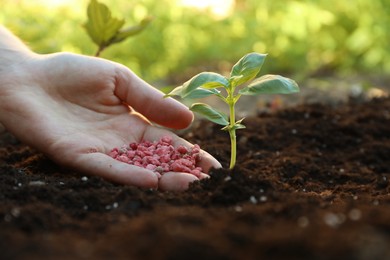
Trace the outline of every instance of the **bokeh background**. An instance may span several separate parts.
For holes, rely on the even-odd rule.
[[[134,24],[149,15],[155,17],[150,26],[142,33],[110,47],[103,52],[101,56],[124,64],[148,81],[161,87],[179,84],[200,71],[214,71],[222,73],[228,73],[232,65],[245,54],[253,51],[270,54],[263,68],[264,73],[282,74],[300,80],[305,78],[334,75],[340,78],[366,75],[370,77],[383,77],[390,73],[390,1],[384,0],[213,0],[206,1],[200,0],[99,0],[109,6],[115,17],[124,18],[127,26]],[[48,53],[64,51],[93,55],[97,48],[89,38],[83,26],[87,18],[86,11],[89,0],[0,0],[0,22],[20,37],[37,53]]]

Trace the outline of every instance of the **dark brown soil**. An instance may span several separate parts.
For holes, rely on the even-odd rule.
[[[20,143],[8,134],[1,136],[0,147],[0,259],[243,259],[390,259],[390,98],[361,103],[357,102],[334,106],[324,105],[304,105],[245,119],[246,129],[238,131],[238,166],[233,170],[214,170],[211,179],[194,184],[189,191],[182,193],[153,191],[116,185],[95,177],[86,177],[58,166],[41,154]],[[216,156],[226,168],[229,158],[228,135],[216,126],[203,121],[183,136]]]

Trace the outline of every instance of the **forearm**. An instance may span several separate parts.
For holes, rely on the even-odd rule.
[[[20,74],[21,69],[18,65],[22,63],[35,55],[23,42],[3,26],[0,23],[0,133],[4,131],[4,117],[8,117],[9,106],[4,105],[9,98],[9,89],[15,89],[14,84],[18,81],[18,77]]]
[[[18,38],[7,29],[4,26],[0,25],[0,73],[8,68],[8,67],[23,61],[27,58],[33,55],[33,52]]]

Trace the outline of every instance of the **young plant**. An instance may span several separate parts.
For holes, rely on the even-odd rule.
[[[91,0],[88,6],[87,11],[88,19],[84,26],[88,34],[92,40],[98,47],[98,49],[95,56],[99,56],[102,51],[106,48],[113,44],[123,41],[129,37],[137,34],[141,32],[148,26],[152,19],[151,17],[147,17],[140,21],[138,25],[128,27],[122,29],[125,23],[124,19],[119,19],[111,16],[111,12],[107,6],[95,0]]]
[[[299,88],[297,84],[294,80],[278,75],[270,75],[258,76],[267,54],[249,53],[243,57],[233,66],[229,77],[225,77],[217,73],[209,72],[203,72],[195,76],[181,86],[177,87],[165,96],[180,96],[181,98],[188,99],[202,98],[211,95],[215,95],[228,105],[229,109],[229,116],[216,110],[207,104],[201,103],[195,103],[190,106],[191,110],[202,115],[207,119],[215,123],[223,126],[222,130],[228,131],[230,136],[231,144],[231,151],[230,170],[236,165],[236,130],[246,127],[242,124],[243,118],[236,121],[235,110],[235,105],[242,95],[279,94],[287,94],[299,92]],[[251,83],[239,89],[237,88],[250,80],[254,80]],[[223,95],[219,89],[225,90]]]

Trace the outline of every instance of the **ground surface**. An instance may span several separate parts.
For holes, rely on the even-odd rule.
[[[302,105],[269,114],[263,114],[245,119],[246,129],[238,131],[238,166],[232,171],[215,169],[211,179],[197,183],[186,193],[148,191],[115,185],[95,177],[85,177],[56,165],[41,154],[25,146],[7,134],[0,136],[0,258],[9,259],[255,259],[390,259],[390,99],[377,99],[366,103],[356,102],[340,105]],[[227,167],[229,157],[228,135],[217,126],[201,121],[192,131],[182,135],[216,156]]]

